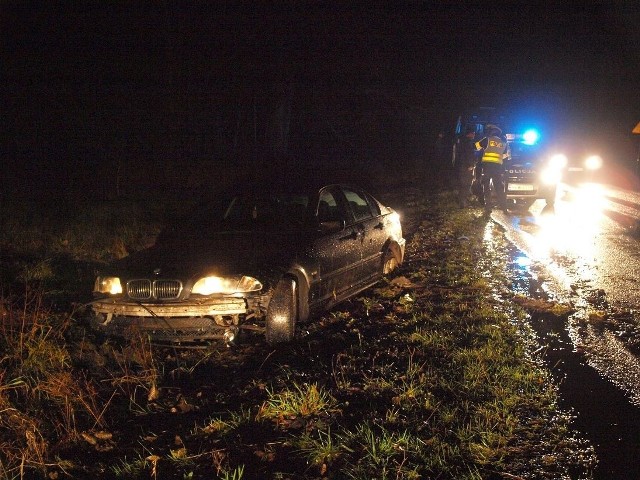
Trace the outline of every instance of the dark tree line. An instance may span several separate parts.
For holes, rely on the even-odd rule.
[[[3,148],[6,160],[4,186],[19,195],[52,194],[106,198],[157,191],[199,190],[233,181],[241,174],[259,175],[282,168],[301,167],[313,171],[345,171],[400,175],[410,176],[427,161],[437,123],[433,100],[416,88],[393,89],[380,86],[333,87],[329,85],[309,87],[291,82],[277,82],[263,85],[168,88],[164,85],[142,88],[124,85],[96,88],[81,86],[55,89],[43,88],[22,97],[14,97],[10,110],[10,128],[6,129]]]

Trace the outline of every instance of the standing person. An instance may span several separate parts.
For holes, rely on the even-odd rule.
[[[505,212],[507,211],[506,204],[506,197],[504,181],[504,170],[503,161],[509,157],[509,153],[508,144],[505,138],[501,136],[502,132],[500,128],[490,124],[486,126],[487,136],[478,141],[475,145],[477,150],[482,150],[482,155],[481,162],[483,177],[482,182],[485,205],[485,211],[490,213],[492,209],[490,188],[492,184],[496,194],[499,208]]]
[[[475,134],[475,128],[470,126],[466,128],[464,136],[460,137],[455,144],[455,151],[454,166],[458,205],[463,208],[468,205],[470,190],[473,178],[473,172],[476,159],[474,143],[473,141]]]
[[[471,186],[471,190],[472,194],[476,197],[480,206],[485,206],[484,193],[482,183],[482,164],[481,157],[476,156],[475,164],[473,172],[473,178]]]

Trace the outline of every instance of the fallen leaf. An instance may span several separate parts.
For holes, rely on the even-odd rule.
[[[183,397],[182,396],[179,400],[178,404],[173,408],[172,407],[172,412],[177,413],[187,413],[192,411],[196,408],[195,407],[187,402],[187,400]]]
[[[148,397],[148,401],[151,402],[155,401],[160,398],[160,391],[154,383],[149,391]]]
[[[395,286],[398,286],[404,288],[410,288],[414,285],[413,284],[409,279],[403,276],[399,276],[392,279],[390,283]]]
[[[108,440],[112,439],[113,436],[112,433],[103,431],[99,431],[94,433],[95,438],[99,440]]]
[[[91,445],[94,446],[98,443],[97,439],[91,434],[86,432],[82,432],[81,435],[84,440]]]
[[[185,447],[175,450],[171,450],[171,456],[175,459],[182,459],[187,457],[187,450]]]

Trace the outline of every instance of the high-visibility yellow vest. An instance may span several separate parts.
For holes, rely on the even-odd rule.
[[[507,151],[507,143],[499,137],[495,136],[486,137],[487,146],[484,149],[483,155],[481,160],[482,162],[502,164]],[[476,142],[476,149],[482,149],[481,143],[482,139],[478,142]]]

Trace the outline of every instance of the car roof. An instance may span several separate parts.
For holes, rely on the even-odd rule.
[[[217,191],[226,195],[248,193],[259,195],[274,193],[299,193],[313,194],[319,192],[322,188],[334,187],[368,190],[363,186],[353,182],[341,175],[323,174],[317,171],[297,170],[286,169],[281,172],[275,172],[267,174],[260,172],[247,176],[232,183],[225,188]]]

